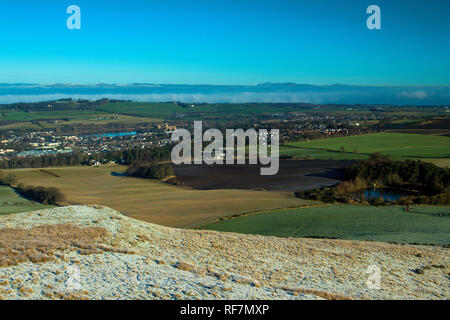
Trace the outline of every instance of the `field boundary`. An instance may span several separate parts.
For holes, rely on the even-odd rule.
[[[286,207],[282,208],[270,209],[255,211],[248,212],[237,214],[216,218],[208,222],[199,224],[194,224],[187,227],[184,229],[201,229],[205,226],[211,224],[229,220],[243,217],[253,215],[267,213],[277,212],[289,210],[304,209],[315,207],[330,206],[332,204],[326,203],[318,203],[314,204],[307,205]]]
[[[50,175],[54,177],[55,177],[59,178],[60,176],[54,173],[44,169],[40,169],[40,172]]]

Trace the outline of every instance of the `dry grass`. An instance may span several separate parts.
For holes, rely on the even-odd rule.
[[[295,289],[282,287],[281,289],[296,294],[306,294],[313,295],[329,300],[352,300],[352,298],[347,296],[336,294],[318,290],[307,289],[297,288]]]
[[[240,297],[242,285],[256,294],[255,298],[261,297],[255,292],[264,292],[264,297],[286,297],[298,294],[298,298],[319,297],[326,299],[349,299],[425,297],[441,299],[447,297],[448,261],[448,249],[428,246],[402,246],[384,243],[318,239],[291,239],[210,231],[178,230],[143,224],[123,217],[119,224],[116,220],[110,236],[97,227],[105,225],[109,219],[110,211],[98,212],[93,208],[79,208],[90,214],[83,218],[74,213],[75,208],[60,208],[61,215],[54,210],[49,211],[56,221],[63,223],[75,217],[85,223],[100,220],[100,225],[88,225],[96,228],[90,229],[92,241],[79,243],[78,231],[72,225],[50,226],[45,229],[22,229],[12,230],[0,229],[0,239],[7,238],[9,247],[14,247],[18,253],[24,253],[25,242],[35,237],[47,239],[43,234],[55,234],[51,241],[58,243],[58,232],[64,232],[63,239],[74,242],[67,250],[106,250],[124,247],[139,251],[141,255],[128,259],[109,254],[107,266],[103,262],[104,254],[87,258],[71,252],[55,252],[57,269],[49,272],[50,278],[63,269],[63,256],[67,256],[72,264],[84,265],[89,260],[94,274],[114,276],[120,281],[127,278],[130,272],[139,275],[140,281],[148,282],[151,290],[145,287],[142,292],[131,293],[133,297],[143,297],[174,298],[165,286],[165,281],[154,277],[154,271],[180,280],[180,290],[174,290],[187,299],[202,297],[216,298],[213,293],[219,294],[218,298],[230,297],[227,291],[232,291]],[[46,269],[35,265],[35,275],[30,275],[29,269],[22,265],[23,275],[9,269],[7,276],[0,275],[0,296],[11,297],[24,287],[22,295],[42,296],[45,292],[47,298],[72,298],[56,296],[59,282],[50,281],[53,287],[46,287],[35,293],[27,292],[27,287],[37,288],[43,277],[36,271]],[[381,269],[384,289],[379,291],[368,291],[365,284],[367,266],[376,263]],[[86,290],[95,290],[89,297],[98,297],[97,281],[104,281],[104,276],[88,279]],[[30,221],[17,216],[10,216],[4,219],[10,225],[29,225]],[[23,215],[33,219],[33,226],[41,220],[48,222],[50,214],[42,213]],[[184,283],[182,279],[196,279],[206,284],[199,287],[191,282]],[[417,268],[425,269],[424,274],[417,274],[412,271]],[[56,279],[61,280],[66,276],[61,273]],[[104,297],[117,298],[109,292]],[[115,268],[123,268],[123,272],[117,273]],[[405,287],[405,281],[415,285]],[[128,284],[123,283],[121,288],[127,288]],[[136,242],[137,248],[129,245]],[[125,261],[128,268],[123,267]]]
[[[82,255],[103,253],[105,251],[111,251],[123,253],[131,253],[130,251],[108,246],[108,233],[105,228],[97,227],[82,228],[68,224],[53,225],[41,226],[28,229],[20,228],[4,228],[0,229],[0,267],[15,265],[25,262],[29,262],[38,263],[52,260],[56,257],[55,252],[77,251]]]
[[[123,172],[126,168],[122,166],[107,166],[98,168],[90,167],[75,167],[55,168],[47,169],[60,178],[41,172],[39,169],[27,169],[5,170],[5,172],[12,172],[25,184],[57,187],[64,194],[70,204],[104,205],[137,219],[171,227],[190,227],[208,222],[221,217],[249,212],[299,206],[310,203],[294,197],[292,193],[284,192],[245,190],[195,190],[190,188],[174,186],[154,180],[115,176],[113,172]]]
[[[179,262],[174,266],[178,269],[185,271],[190,271],[194,270],[194,266],[191,265],[187,263],[183,262]]]

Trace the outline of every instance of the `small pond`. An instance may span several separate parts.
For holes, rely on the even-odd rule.
[[[398,200],[403,197],[413,195],[413,194],[409,192],[396,189],[388,188],[369,188],[371,189],[366,189],[360,193],[356,194],[356,198],[361,199],[363,194],[365,200],[368,201],[375,200],[373,199],[381,198],[385,201],[389,202],[393,202]]]

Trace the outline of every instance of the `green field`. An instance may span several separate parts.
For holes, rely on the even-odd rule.
[[[288,143],[280,148],[280,154],[291,154],[297,158],[336,159],[367,159],[371,154],[378,152],[382,154],[389,155],[395,160],[420,159],[450,158],[450,137],[428,135],[407,133],[378,133],[374,134],[366,134],[354,136],[323,139],[290,143]]]
[[[260,114],[267,114],[281,112],[288,112],[293,110],[272,105],[230,104],[204,104],[193,107],[186,108],[174,103],[154,102],[156,103],[122,102],[118,103],[110,103],[91,110],[75,110],[27,111],[29,112],[5,109],[0,109],[0,121],[11,122],[0,126],[0,129],[13,129],[38,128],[40,127],[31,121],[65,119],[64,124],[82,123],[85,124],[99,124],[113,122],[145,122],[163,121],[166,119],[175,119],[182,114],[184,119],[216,118],[220,119],[224,117],[230,117]],[[120,118],[116,120],[95,120],[95,118],[102,116],[119,116]],[[54,124],[44,124],[40,126],[54,127]]]
[[[90,110],[38,111],[31,111],[27,112],[21,111],[7,111],[3,110],[0,114],[0,122],[5,123],[0,125],[0,129],[32,129],[53,128],[59,125],[86,124],[92,125],[114,123],[120,122],[121,123],[159,122],[163,119],[155,118],[150,118],[142,116],[134,116],[122,114],[118,114],[95,110]],[[58,123],[52,122],[52,120],[59,120]]]
[[[183,119],[208,118],[215,118],[243,116],[262,114],[287,113],[305,109],[297,108],[281,107],[276,105],[264,104],[203,104],[192,107],[185,108],[174,103],[148,103],[126,102],[120,102],[118,103],[111,103],[100,107],[99,110],[121,114],[145,117],[169,118],[174,119],[178,115],[183,114]]]
[[[301,209],[287,210],[249,215],[208,224],[201,227],[204,229],[251,234],[256,234],[285,237],[315,237],[378,241],[383,242],[433,244],[450,244],[450,206],[413,206],[410,213],[405,213],[400,206],[377,207],[371,206],[345,205],[324,205]]]
[[[139,117],[162,118],[167,118],[172,117],[175,113],[179,112],[183,112],[185,109],[173,103],[146,103],[124,102],[119,103],[112,103],[99,107],[99,110],[115,113],[135,116]]]
[[[63,118],[74,119],[86,119],[100,114],[100,111],[88,110],[66,110],[62,111],[32,111],[26,112],[22,111],[4,112],[0,114],[0,121],[6,120],[13,121],[30,121],[42,119],[59,119]]]
[[[34,211],[43,209],[51,207],[51,206],[42,205],[28,200],[19,196],[13,189],[4,186],[0,186],[0,215],[4,214],[24,212]]]

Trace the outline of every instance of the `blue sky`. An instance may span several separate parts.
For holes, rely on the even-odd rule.
[[[82,0],[30,0],[0,1],[0,82],[71,83],[131,83],[136,82],[202,84],[255,84],[263,82],[289,82],[319,84],[422,85],[450,85],[450,1],[424,0],[339,0],[270,0],[265,1],[243,0],[238,1],[226,0],[167,0],[163,1],[141,0],[116,1]],[[82,14],[82,30],[68,30],[66,26],[66,8],[73,3],[81,7]],[[372,4],[380,5],[382,15],[382,30],[368,30],[366,26],[366,8]]]

